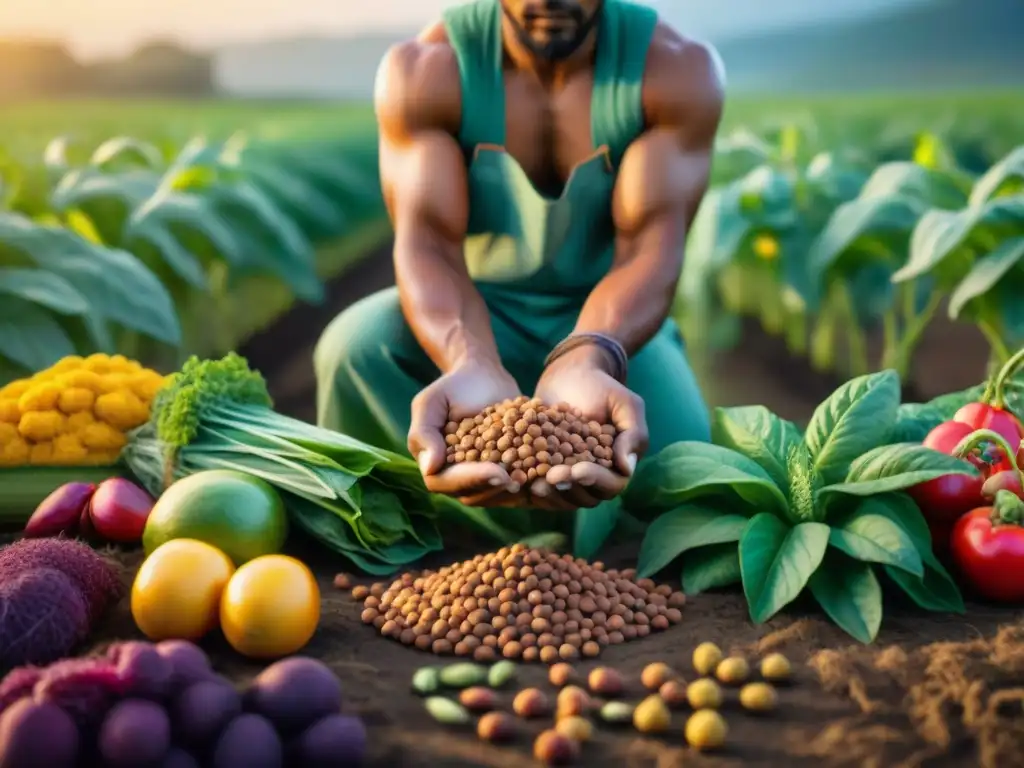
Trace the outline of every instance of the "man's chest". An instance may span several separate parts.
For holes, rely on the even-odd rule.
[[[558,196],[574,167],[591,157],[594,151],[591,127],[591,109],[593,81],[589,74],[577,76],[558,90],[547,90],[538,83],[524,77],[506,74],[505,86],[506,106],[506,149],[525,171],[539,192],[549,196]]]

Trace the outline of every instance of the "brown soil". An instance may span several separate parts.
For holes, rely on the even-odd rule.
[[[682,737],[683,713],[676,714],[667,738],[642,737],[630,730],[599,730],[584,750],[580,765],[624,768],[688,766],[857,766],[884,768],[959,766],[1006,768],[1024,764],[1024,629],[1016,612],[971,605],[965,617],[925,615],[904,605],[888,605],[882,632],[873,647],[861,647],[819,615],[796,609],[760,627],[752,625],[741,593],[695,596],[684,610],[684,622],[658,635],[607,650],[598,661],[578,665],[585,670],[604,663],[618,668],[630,679],[629,699],[640,698],[639,673],[645,664],[660,659],[691,675],[689,657],[697,643],[708,640],[752,658],[771,650],[783,651],[794,663],[794,682],[781,690],[780,708],[769,716],[744,715],[731,692],[725,711],[730,730],[727,749],[713,756],[701,756],[686,747]],[[471,730],[450,729],[432,722],[408,686],[413,671],[439,659],[383,638],[359,620],[361,606],[331,584],[342,563],[322,551],[297,552],[317,570],[324,596],[322,626],[305,652],[322,659],[333,667],[344,684],[348,708],[363,715],[371,733],[371,766],[439,768],[519,766],[530,764],[531,735],[550,725],[548,720],[524,725],[524,736],[512,746],[496,747],[478,741]],[[335,284],[327,304],[320,309],[300,308],[241,350],[267,377],[281,411],[313,420],[314,386],[309,356],[316,338],[330,317],[356,298],[391,283],[390,257],[386,248]],[[714,405],[764,403],[789,419],[803,420],[836,383],[786,358],[755,332],[735,351],[718,359],[702,377],[714,381]],[[942,346],[927,341],[918,368],[927,371],[928,395],[971,384],[982,374],[941,352]],[[218,668],[242,683],[262,667],[246,662],[215,638],[207,644]],[[97,641],[136,635],[125,603],[105,622]],[[547,687],[545,666],[523,665],[519,684]],[[609,565],[632,565],[636,551],[624,550],[606,556]],[[135,552],[119,556],[130,572],[141,558]],[[424,565],[434,567],[474,552],[466,550]],[[512,695],[505,692],[501,703],[507,709]]]
[[[580,671],[607,664],[627,676],[627,701],[638,701],[643,694],[638,674],[651,661],[665,661],[692,680],[691,654],[698,642],[714,641],[727,651],[746,654],[752,660],[769,651],[783,651],[795,665],[793,682],[780,688],[780,706],[773,714],[756,716],[742,712],[731,689],[723,710],[730,729],[726,750],[704,757],[687,748],[681,735],[686,713],[675,713],[670,732],[664,738],[644,737],[629,729],[600,728],[584,750],[580,765],[666,768],[673,766],[873,766],[888,768],[955,766],[1006,768],[1022,764],[1024,745],[1024,626],[1015,612],[971,605],[965,617],[926,615],[901,605],[888,605],[881,634],[873,647],[860,646],[810,609],[789,612],[760,627],[752,625],[740,593],[696,595],[684,609],[684,621],[663,633],[605,650],[599,659],[578,664]],[[371,767],[452,768],[516,766],[529,765],[532,736],[551,724],[549,719],[522,723],[522,736],[512,745],[497,748],[479,741],[472,731],[434,724],[408,686],[412,675],[419,667],[445,660],[384,638],[359,620],[362,605],[331,585],[339,563],[323,551],[294,551],[317,570],[323,595],[322,626],[304,653],[320,658],[334,669],[344,685],[347,709],[362,715],[371,733]],[[263,667],[240,658],[217,637],[205,644],[219,670],[243,684]],[[96,642],[138,636],[124,602],[102,626]],[[520,683],[500,695],[502,709],[509,709],[516,688],[534,685],[555,694],[546,681],[546,666],[520,665]],[[630,565],[636,554],[625,549],[606,558],[609,565]],[[136,552],[119,555],[129,575],[141,558]],[[473,552],[468,550],[426,564],[435,567]]]

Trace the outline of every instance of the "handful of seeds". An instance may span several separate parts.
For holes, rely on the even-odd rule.
[[[647,636],[681,621],[685,595],[646,579],[635,581],[633,570],[606,570],[603,565],[518,545],[418,575],[405,574],[389,586],[376,585],[364,599],[363,622],[374,625],[383,635],[437,654],[471,657],[483,663],[500,658],[548,663],[600,655],[602,647]],[[363,592],[353,590],[353,597],[364,598]]]
[[[500,463],[516,482],[523,483],[546,475],[551,467],[561,464],[571,465],[580,462],[595,462],[606,468],[612,468],[612,448],[616,435],[616,427],[583,420],[580,411],[565,404],[548,407],[539,400],[522,396],[486,408],[475,417],[449,422],[444,430],[447,447],[447,464],[478,461]]]

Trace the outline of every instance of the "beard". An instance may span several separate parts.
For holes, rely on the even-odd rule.
[[[565,3],[558,0],[550,0],[545,4],[549,10],[563,13],[571,19],[574,31],[565,36],[559,35],[546,40],[537,40],[524,25],[512,15],[503,1],[501,6],[505,16],[511,25],[519,43],[539,59],[550,62],[562,61],[572,56],[583,44],[598,24],[603,4],[603,0],[597,6],[589,17],[585,16],[584,12],[578,5]]]

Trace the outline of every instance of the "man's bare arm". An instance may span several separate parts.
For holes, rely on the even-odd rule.
[[[631,356],[655,335],[671,310],[681,272],[687,233],[708,185],[713,147],[723,108],[724,75],[716,52],[700,44],[682,40],[669,30],[659,29],[659,38],[651,52],[645,86],[645,101],[651,127],[624,153],[613,199],[613,216],[617,234],[613,267],[589,295],[576,325],[576,332],[600,332],[614,337]],[[595,348],[581,348],[600,358],[601,352]]]
[[[397,283],[404,315],[419,343],[442,372],[447,372],[472,358],[485,362],[499,362],[487,308],[469,276],[462,252],[468,217],[467,177],[464,157],[456,139],[460,113],[459,75],[450,47],[432,40],[429,31],[423,38],[393,47],[383,59],[376,81],[375,104],[380,130],[380,161],[382,188],[395,232],[394,259]]]

